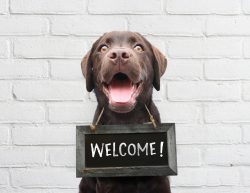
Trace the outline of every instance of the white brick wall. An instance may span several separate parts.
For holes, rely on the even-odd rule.
[[[173,14],[237,14],[241,13],[241,0],[208,0],[210,1],[204,0],[167,0],[167,4],[166,9],[168,13]],[[244,0],[247,1],[249,0]]]
[[[88,36],[97,35],[101,35],[111,29],[116,30],[127,30],[126,25],[126,19],[118,16],[119,17],[107,16],[109,17],[103,16],[101,17],[97,16],[88,16],[84,15],[82,16],[76,16],[54,17],[52,20],[52,34],[55,35],[84,35]]]
[[[25,16],[21,16],[2,16],[0,19],[0,26],[2,26],[0,29],[0,35],[14,35],[18,36],[25,35],[31,36],[29,35],[43,35],[47,33],[48,31],[48,22],[46,18],[37,17]]]
[[[1,3],[0,8],[0,14],[6,14],[8,11],[8,0],[0,0],[0,5]]]
[[[104,4],[102,0],[92,0],[94,1],[90,1],[88,7],[89,13],[94,14],[154,14],[161,13],[163,8],[161,5],[161,0],[146,0],[148,1],[141,0],[137,0],[136,2],[133,0],[129,0],[117,2],[116,0],[106,0]]]
[[[4,58],[8,58],[9,54],[10,51],[8,50],[10,49],[9,42],[8,40],[1,40],[0,38],[0,59]]]
[[[137,31],[143,34],[168,57],[168,68],[162,79],[161,92],[154,92],[154,99],[160,111],[163,122],[176,122],[179,175],[171,178],[172,193],[250,193],[250,22],[250,0],[118,0],[41,0],[0,0],[0,193],[68,193],[77,192],[79,180],[75,178],[75,125],[91,123],[96,105],[93,95],[86,92],[80,66],[81,59],[94,41],[104,32],[115,30],[126,30]]]
[[[37,14],[73,14],[82,13],[86,12],[84,11],[86,7],[86,1],[78,0],[70,0],[62,2],[61,0],[52,0],[54,1],[46,0],[41,1],[31,0],[10,0],[10,12],[13,13]]]

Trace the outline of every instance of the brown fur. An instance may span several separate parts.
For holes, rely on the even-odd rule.
[[[131,124],[140,123],[142,124],[149,121],[149,117],[144,105],[145,103],[159,125],[160,121],[160,117],[157,108],[152,100],[152,95],[153,85],[158,91],[160,88],[160,78],[166,70],[167,61],[161,52],[147,41],[144,37],[137,33],[131,32],[110,32],[106,33],[95,42],[90,50],[83,59],[81,64],[83,73],[86,79],[86,87],[89,92],[94,89],[97,98],[98,104],[93,121],[95,122],[102,108],[104,107],[104,112],[100,120],[99,124]],[[171,193],[168,177],[157,177],[141,177],[91,178],[82,178],[79,188],[79,193]],[[107,81],[119,70],[126,71],[132,79],[136,81],[140,78],[142,81],[142,89],[140,94],[136,99],[137,102],[131,111],[126,113],[119,113],[115,112],[109,108],[109,103],[108,99],[104,93],[102,87],[103,87],[102,82]],[[129,61],[112,61],[107,55],[111,53],[102,54],[97,50],[103,43],[108,44],[112,49],[120,46],[124,48],[130,55]],[[138,42],[143,45],[143,53],[135,53],[131,47]]]

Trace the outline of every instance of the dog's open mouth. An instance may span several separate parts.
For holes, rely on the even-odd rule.
[[[120,72],[116,74],[115,74],[110,82],[111,83],[103,83],[103,90],[109,100],[110,108],[115,111],[120,112],[128,112],[132,110],[136,103],[136,98],[139,94],[141,89],[141,82],[142,81],[135,83],[125,74]]]

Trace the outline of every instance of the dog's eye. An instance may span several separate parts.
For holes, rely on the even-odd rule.
[[[137,44],[134,48],[135,51],[139,52],[143,52],[143,50],[142,46],[138,45]]]
[[[108,49],[109,48],[105,45],[103,45],[102,47],[101,45],[100,52],[102,52],[103,53],[107,51]]]

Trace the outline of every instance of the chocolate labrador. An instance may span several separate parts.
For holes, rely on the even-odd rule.
[[[167,65],[167,61],[163,54],[143,37],[138,33],[126,31],[113,31],[103,35],[95,42],[90,50],[83,59],[81,65],[83,74],[86,79],[86,87],[89,92],[94,90],[98,103],[93,122],[96,122],[99,116],[99,124],[142,124],[149,121],[149,117],[146,106],[153,116],[158,125],[160,122],[160,117],[157,108],[152,100],[152,96],[153,86],[156,90],[160,90],[160,78],[165,71]],[[168,178],[163,176],[153,177],[148,177],[130,177],[96,178],[82,178],[79,188],[79,193],[170,193],[170,187]],[[103,112],[102,116],[99,115]]]

